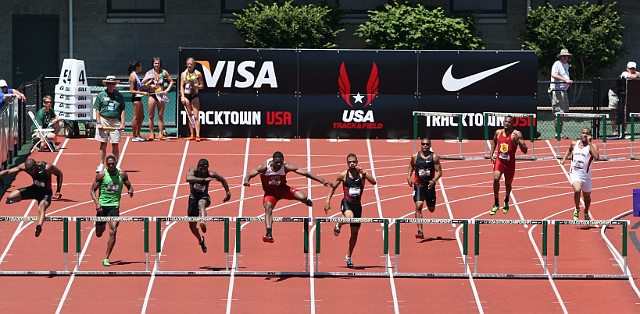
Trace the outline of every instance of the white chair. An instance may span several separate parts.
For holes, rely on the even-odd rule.
[[[34,145],[30,151],[30,154],[37,147],[43,143],[45,143],[51,152],[55,152],[55,149],[47,138],[47,134],[50,132],[54,132],[54,129],[42,129],[36,120],[34,115],[33,112],[29,111],[28,110],[28,114],[36,128],[36,129],[33,131],[38,133],[39,141]]]

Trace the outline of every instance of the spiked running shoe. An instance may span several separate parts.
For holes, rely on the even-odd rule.
[[[415,236],[416,239],[424,239],[424,235],[422,231],[418,230],[416,235]]]
[[[504,202],[504,206],[502,208],[504,214],[507,214],[509,210],[509,204],[508,202]]]
[[[307,198],[307,200],[305,202],[306,205],[310,207],[314,206],[313,205],[312,201],[310,200],[312,199]]]
[[[200,245],[203,252],[203,253],[207,253],[207,248],[205,244],[205,240],[204,236],[202,236],[200,241],[199,244]]]
[[[41,225],[37,225],[35,231],[35,237],[39,237],[39,235],[40,235],[42,231],[42,227]]]
[[[103,265],[103,266],[107,267],[111,266],[110,262],[109,262],[108,258],[106,258],[102,261]]]
[[[263,237],[263,242],[274,243],[274,239],[273,239],[272,235],[266,235],[264,236]]]
[[[200,222],[200,228],[203,233],[206,233],[207,231],[206,223],[204,222]]]
[[[339,236],[341,230],[339,226],[337,224],[334,228],[334,236]]]
[[[573,213],[573,220],[578,220],[579,218],[579,214],[580,210],[576,208]]]
[[[349,256],[345,256],[345,261],[348,268],[354,268],[354,266],[350,257]]]
[[[585,213],[584,216],[584,220],[588,221],[591,220],[590,215],[587,213]]]
[[[499,208],[497,205],[494,205],[492,209],[490,211],[490,215],[495,215]]]

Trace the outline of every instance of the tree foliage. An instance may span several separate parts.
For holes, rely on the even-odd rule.
[[[584,2],[576,5],[554,8],[549,4],[533,10],[526,20],[526,30],[521,34],[523,42],[522,47],[527,50],[535,50],[539,52],[538,63],[539,68],[547,73],[557,58],[558,54],[562,48],[568,49],[573,55],[569,62],[573,79],[585,80],[597,77],[605,70],[614,66],[626,53],[622,40],[622,31],[623,27],[620,23],[621,14],[615,9],[615,3],[599,5]]]
[[[379,49],[436,50],[468,50],[483,49],[480,36],[476,35],[474,20],[471,16],[453,17],[447,16],[442,8],[429,9],[421,4],[412,4],[408,2],[395,2],[391,4],[385,4],[383,9],[369,11],[370,21],[360,25],[355,34],[364,38],[369,48]]]
[[[240,34],[244,37],[248,46],[254,48],[331,48],[337,46],[334,42],[337,34],[344,31],[339,22],[340,16],[337,9],[328,5],[315,5],[311,4],[299,6],[294,5],[292,0],[284,3],[267,4],[260,2],[250,3],[241,13],[234,14],[236,18],[234,23]]]

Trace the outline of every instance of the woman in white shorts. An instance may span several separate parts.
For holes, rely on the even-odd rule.
[[[593,166],[593,162],[599,158],[599,149],[596,143],[592,143],[592,138],[590,128],[584,128],[581,133],[581,139],[572,143],[565,154],[561,162],[563,166],[568,157],[572,154],[570,169],[570,183],[573,187],[575,208],[573,216],[574,221],[579,219],[580,205],[580,196],[581,192],[584,202],[584,220],[590,220],[589,211],[591,200],[590,196],[592,189],[591,173]]]

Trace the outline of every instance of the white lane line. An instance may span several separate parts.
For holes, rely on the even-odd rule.
[[[385,262],[385,266],[386,270],[389,274],[390,285],[394,307],[394,313],[399,314],[399,307],[397,294],[396,287],[393,274],[393,268],[391,263],[389,254],[388,253]],[[373,156],[371,148],[371,144],[369,139],[366,139],[371,171],[371,173],[374,178],[378,178],[376,176]],[[376,204],[380,218],[384,218],[382,211],[381,201],[377,184],[373,186],[376,198]],[[384,232],[382,235],[384,242]]]
[[[237,258],[236,249],[237,243],[234,243],[232,264],[230,277],[229,280],[229,286],[227,295],[226,314],[231,314],[233,292],[235,281],[235,270],[237,267]],[[248,164],[250,144],[250,138],[247,138],[246,141],[244,160],[243,174],[242,178],[246,177]],[[238,217],[242,217],[245,195],[245,187],[242,183],[241,185],[240,200],[239,204]]]
[[[315,285],[315,281],[313,264],[313,260],[314,256],[311,252],[313,252],[313,242],[309,238],[308,245],[309,258],[308,263],[309,263],[310,279],[310,313],[315,314],[316,312]],[[311,139],[307,138],[307,168],[311,173],[311,161],[310,140]],[[308,195],[309,200],[312,198],[311,191],[311,187],[312,183],[310,177],[307,180],[308,189],[307,187]],[[310,224],[313,216],[312,207],[308,207],[308,215]],[[311,233],[307,235],[311,238]]]
[[[180,183],[182,180],[182,175],[184,167],[186,162],[186,158],[190,141],[185,141],[185,145],[183,151],[182,158],[179,171],[177,176],[174,190],[170,205],[169,212],[168,216],[171,217],[177,196]],[[149,301],[150,296],[153,286],[155,279],[155,275],[159,266],[161,256],[161,252],[156,254],[157,255],[148,285],[141,311],[141,313],[146,313]],[[161,248],[163,247],[167,234],[170,229],[176,222],[174,222],[166,227],[163,233],[161,244]]]

